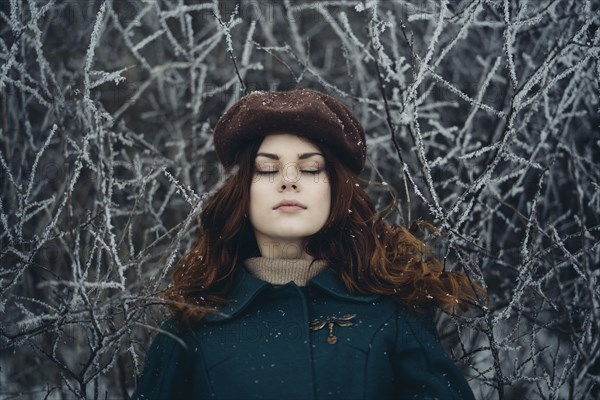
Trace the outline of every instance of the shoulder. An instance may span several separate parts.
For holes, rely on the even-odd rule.
[[[398,347],[412,348],[417,351],[421,352],[425,358],[442,356],[443,357],[447,356],[441,344],[434,319],[434,310],[430,309],[411,309],[403,305],[397,304],[395,313],[397,338],[396,337]]]
[[[448,357],[440,341],[434,318],[434,310],[430,309],[412,309],[402,305],[396,305],[396,311],[395,315],[396,323],[396,346],[398,351],[405,351],[411,349],[419,353],[426,359],[431,361],[440,357]]]
[[[156,331],[149,350],[150,353],[160,353],[160,354],[168,357],[173,356],[177,353],[184,352],[188,349],[193,332],[191,330],[181,326],[173,317],[171,317],[160,324],[155,330]]]
[[[397,321],[399,327],[403,327],[407,334],[411,333],[417,336],[423,334],[427,334],[428,336],[432,336],[437,339],[438,335],[434,320],[434,311],[430,308],[411,309],[404,305],[396,303],[396,314],[395,314]]]

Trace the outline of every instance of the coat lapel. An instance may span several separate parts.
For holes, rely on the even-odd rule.
[[[228,297],[228,303],[223,306],[217,311],[206,315],[205,320],[208,322],[220,322],[232,319],[238,315],[264,290],[274,285],[255,277],[247,271],[245,267],[239,265],[236,269],[233,281],[233,286]]]
[[[232,319],[239,315],[263,290],[274,287],[270,283],[259,279],[253,276],[243,265],[239,265],[236,269],[232,289],[229,294],[229,302],[219,310],[213,313],[209,313],[204,319],[208,322],[214,322],[216,323]],[[308,286],[340,300],[361,303],[370,303],[378,300],[382,297],[377,294],[366,295],[362,294],[354,294],[349,292],[336,272],[329,268],[325,268],[323,271],[309,281]]]
[[[361,303],[370,303],[378,300],[383,296],[376,294],[367,295],[363,294],[354,294],[348,291],[342,280],[334,270],[327,267],[326,269],[309,281],[308,287],[316,287],[322,291],[338,299],[345,301]]]

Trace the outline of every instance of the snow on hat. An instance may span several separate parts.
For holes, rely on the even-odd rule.
[[[217,156],[226,169],[234,165],[237,153],[244,148],[249,141],[277,132],[293,133],[330,146],[347,166],[358,175],[364,167],[366,156],[365,132],[359,121],[344,104],[335,98],[313,89],[300,88],[288,91],[256,91],[242,98],[221,116],[214,129],[214,143]]]

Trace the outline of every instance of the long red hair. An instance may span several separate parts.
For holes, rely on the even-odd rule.
[[[324,154],[327,174],[331,187],[331,212],[323,228],[306,240],[305,251],[316,259],[326,260],[329,267],[336,271],[350,292],[385,295],[411,308],[434,306],[453,312],[457,307],[465,308],[485,298],[485,291],[465,273],[456,271],[445,271],[439,261],[425,244],[403,226],[389,224],[385,219],[395,204],[396,192],[390,187],[394,202],[380,212],[376,212],[370,199],[360,184],[369,185],[374,184],[358,176],[346,167],[327,146],[315,143]],[[181,257],[174,270],[171,284],[164,295],[177,321],[184,323],[199,322],[207,314],[226,302],[235,269],[246,258],[260,255],[252,227],[245,214],[249,208],[250,187],[254,174],[255,157],[262,140],[256,140],[237,156],[238,171],[228,178],[215,194],[208,199],[200,215],[200,230],[193,248]]]

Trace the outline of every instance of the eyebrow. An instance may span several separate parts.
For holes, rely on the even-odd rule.
[[[306,153],[298,154],[298,158],[301,160],[309,158],[313,156],[318,155],[324,157],[322,153],[316,152],[308,152],[310,153]],[[278,160],[279,160],[279,156],[275,154],[271,153],[267,153],[261,152],[256,155],[257,156],[263,156],[271,159]]]

